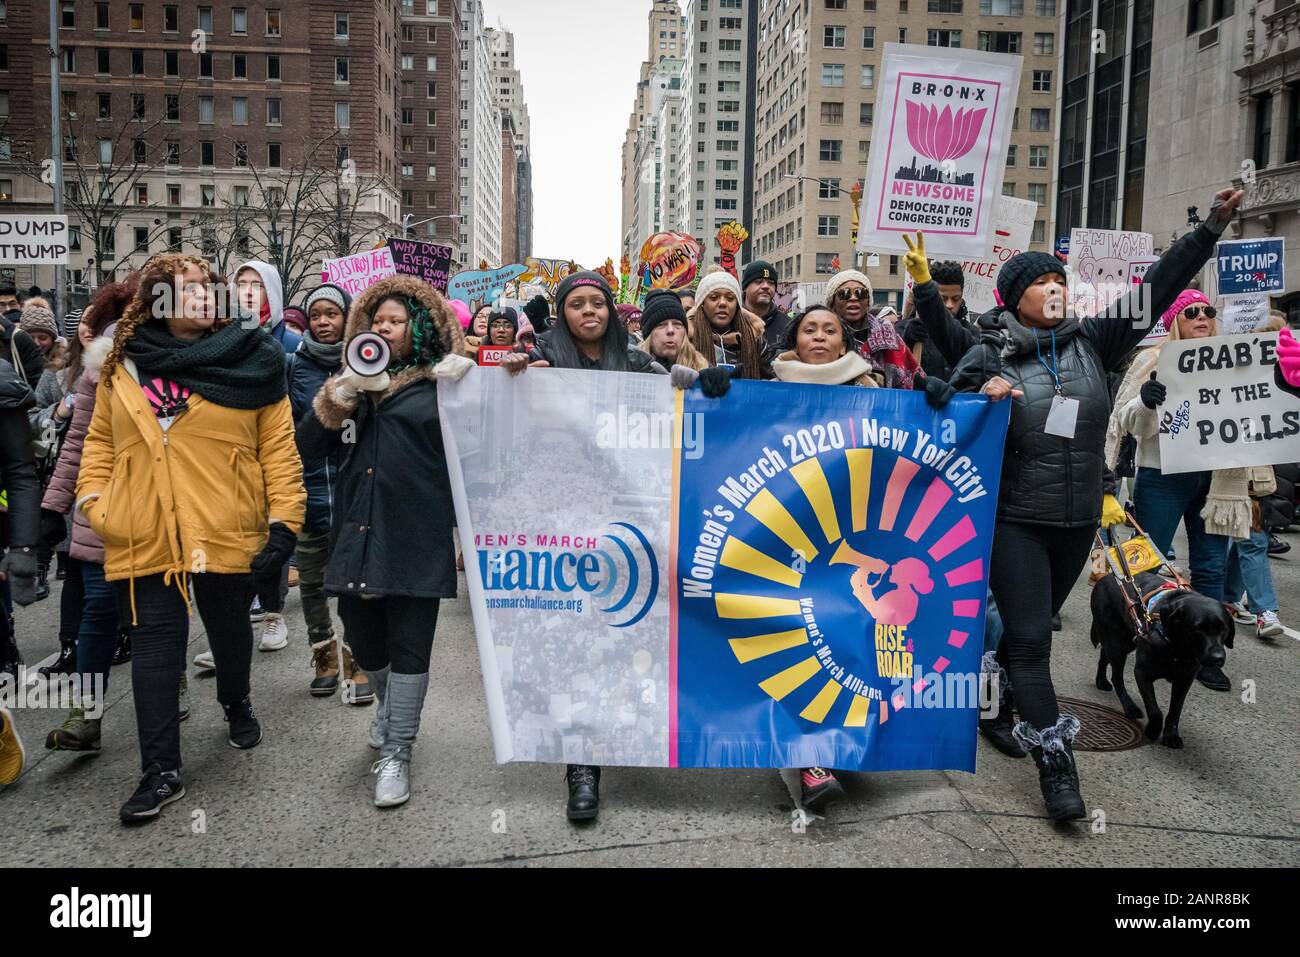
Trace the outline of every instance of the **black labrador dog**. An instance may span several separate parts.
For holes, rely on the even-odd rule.
[[[1125,600],[1121,580],[1112,574],[1095,583],[1091,598],[1092,620],[1091,641],[1100,651],[1095,687],[1104,691],[1113,690],[1104,673],[1109,662],[1115,691],[1129,719],[1139,719],[1144,715],[1129,696],[1122,677],[1128,655],[1136,649],[1134,676],[1147,713],[1146,737],[1153,741],[1160,738],[1165,746],[1177,749],[1184,745],[1178,728],[1185,699],[1201,666],[1221,667],[1235,635],[1235,623],[1221,603],[1186,588],[1170,588],[1168,581],[1150,572],[1135,576],[1140,595],[1132,597],[1141,604],[1147,604],[1155,620],[1148,638],[1138,636]],[[1167,717],[1162,716],[1154,694],[1154,681],[1167,679],[1173,688]]]

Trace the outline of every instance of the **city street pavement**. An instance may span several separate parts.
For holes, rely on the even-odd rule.
[[[1294,866],[1300,862],[1300,640],[1296,632],[1268,643],[1241,627],[1225,668],[1238,690],[1223,695],[1194,684],[1182,723],[1184,751],[1148,744],[1123,752],[1078,754],[1084,795],[1095,820],[1062,827],[1047,822],[1031,762],[1009,760],[980,741],[978,773],[844,774],[849,799],[800,828],[789,789],[776,771],[605,769],[599,822],[578,829],[564,821],[562,767],[494,763],[464,577],[460,599],[442,604],[433,660],[433,676],[413,768],[413,797],[406,807],[382,812],[371,805],[373,752],[364,741],[372,709],[308,696],[310,654],[296,591],[290,593],[291,646],[279,652],[253,654],[253,699],[266,739],[252,752],[229,747],[212,677],[190,676],[193,716],[182,725],[187,795],[151,823],[126,829],[116,811],[138,783],[139,764],[128,666],[113,669],[102,753],[90,756],[46,752],[44,735],[63,721],[63,712],[30,710],[15,715],[29,755],[28,771],[17,784],[0,790],[0,864],[28,866],[490,865],[527,866],[911,866]],[[1059,694],[1115,708],[1116,699],[1093,688],[1096,655],[1088,640],[1088,588],[1085,576],[1064,608],[1064,632],[1056,637],[1052,666]],[[20,647],[33,668],[57,649],[58,585],[50,600],[17,613]],[[1300,535],[1289,535],[1295,551],[1272,564],[1285,623],[1300,626]],[[208,646],[198,617],[193,618],[189,657]],[[1254,681],[1254,703],[1243,703],[1242,684]]]

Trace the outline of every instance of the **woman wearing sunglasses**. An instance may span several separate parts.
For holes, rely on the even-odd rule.
[[[870,313],[872,291],[868,277],[857,270],[846,270],[835,275],[828,284],[827,305],[852,331],[857,352],[871,365],[871,372],[880,384],[887,388],[912,389],[919,365],[897,331],[893,320],[896,314],[883,318]]]
[[[1164,344],[1219,335],[1216,310],[1201,291],[1189,289],[1181,293],[1163,317],[1169,333],[1164,343],[1141,353],[1132,364],[1118,392],[1108,436],[1108,463],[1113,466],[1121,437],[1128,432],[1137,439],[1134,515],[1162,554],[1168,554],[1180,521],[1184,524],[1188,538],[1192,587],[1215,600],[1224,600],[1229,547],[1233,539],[1250,537],[1251,507],[1248,491],[1248,469],[1230,469],[1165,475],[1161,470],[1159,431],[1167,389],[1155,376]],[[1219,667],[1206,667],[1197,675],[1202,684],[1213,690],[1228,691],[1232,685]]]

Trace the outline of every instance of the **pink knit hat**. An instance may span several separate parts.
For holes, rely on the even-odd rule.
[[[1170,329],[1177,316],[1186,308],[1194,304],[1211,305],[1210,301],[1200,290],[1186,289],[1177,297],[1172,305],[1162,316],[1162,322],[1166,331]]]
[[[471,322],[471,315],[468,306],[463,302],[459,300],[449,300],[448,304],[459,320],[463,329],[469,329]]]

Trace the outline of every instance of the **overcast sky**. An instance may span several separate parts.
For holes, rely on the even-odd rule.
[[[650,0],[551,0],[545,4],[532,0],[483,0],[485,26],[503,26],[514,34],[516,59],[530,115],[534,205],[534,241],[531,253],[546,258],[571,258],[590,269],[611,258],[618,262],[621,220],[621,149],[642,61],[646,55]]]

